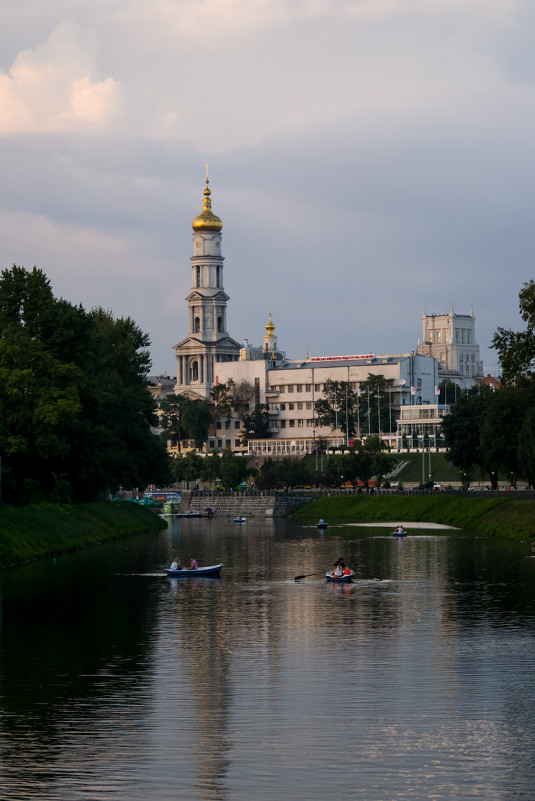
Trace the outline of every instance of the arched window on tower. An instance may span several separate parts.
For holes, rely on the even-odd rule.
[[[219,264],[216,269],[216,285],[219,289],[221,286],[221,267]]]
[[[195,317],[194,322],[194,333],[200,333],[200,319],[199,317]]]
[[[218,316],[217,321],[217,329],[218,333],[222,333],[223,331],[223,321],[221,316]]]
[[[198,362],[194,360],[191,364],[191,381],[194,382],[198,381],[199,370],[198,367]]]
[[[200,266],[196,266],[196,287],[201,287],[201,268]]]

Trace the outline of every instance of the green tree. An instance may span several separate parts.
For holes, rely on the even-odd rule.
[[[229,448],[223,450],[220,460],[220,476],[225,487],[231,489],[237,486],[246,478],[248,469],[247,460],[244,456],[235,455]]]
[[[29,271],[16,266],[0,275],[0,447],[4,480],[4,498],[13,503],[23,503],[43,497],[54,499],[70,496],[74,500],[91,500],[119,486],[143,486],[152,481],[164,481],[168,475],[168,458],[162,445],[151,429],[156,423],[154,402],[145,383],[149,366],[148,339],[129,318],[116,320],[107,312],[97,309],[89,313],[53,296],[49,281],[39,269]]]
[[[486,469],[480,442],[480,435],[487,411],[489,400],[489,392],[468,392],[460,395],[456,403],[452,406],[451,413],[442,420],[442,431],[447,452],[446,457],[456,467],[460,470],[462,484],[467,486],[474,471],[480,468]],[[489,478],[494,482],[494,465],[489,465]]]
[[[367,379],[360,384],[360,405],[361,432],[366,433],[377,434],[388,429],[389,413],[389,397],[385,380],[384,375],[380,374],[377,375],[369,373]]]
[[[213,487],[216,479],[220,477],[220,466],[221,462],[219,453],[217,449],[213,449],[211,454],[202,459],[201,474],[202,480],[208,483]]]
[[[525,331],[517,332],[499,327],[493,337],[492,345],[498,354],[502,369],[502,386],[532,382],[535,378],[535,282],[533,279],[524,284],[519,294],[519,303],[520,315],[527,325]]]
[[[345,432],[347,439],[355,434],[354,419],[354,411],[357,401],[357,397],[347,381],[338,381],[327,379],[324,386],[323,397],[316,400],[314,406],[316,418],[318,425],[328,427],[333,431],[341,430]]]
[[[185,398],[184,396],[174,394],[163,397],[159,404],[159,424],[161,431],[160,435],[164,442],[171,442],[172,446],[177,446],[180,452],[181,447],[181,441],[187,437],[188,433],[183,426],[182,417],[183,406]]]
[[[251,413],[245,412],[242,418],[243,423],[242,436],[242,440],[244,443],[253,438],[270,438],[272,434],[270,430],[270,422],[269,409],[268,405],[258,403]]]
[[[515,487],[522,470],[522,462],[520,458],[521,432],[524,431],[524,437],[528,436],[529,426],[523,429],[524,421],[534,404],[533,389],[525,385],[519,387],[507,385],[495,391],[488,391],[486,411],[480,433],[480,445],[482,461],[485,469],[491,476],[493,488],[496,488],[498,473],[505,472],[511,485]]]
[[[209,430],[212,423],[212,410],[208,401],[202,400],[192,400],[185,397],[182,409],[182,424],[189,437],[194,440],[195,445],[198,449],[202,448],[207,439]]]
[[[243,420],[246,413],[249,412],[251,404],[254,400],[255,396],[255,391],[254,386],[245,380],[240,381],[238,385],[231,377],[225,383],[214,386],[211,391],[211,397],[214,403],[214,419],[225,418],[229,421],[234,414],[238,419]]]
[[[457,384],[449,379],[443,379],[439,384],[440,395],[439,393],[438,403],[442,405],[451,405],[456,401],[458,393],[460,395],[460,390]]]
[[[195,450],[190,450],[184,454],[180,454],[172,459],[172,475],[175,482],[190,482],[198,480],[202,473],[204,460],[196,454]]]

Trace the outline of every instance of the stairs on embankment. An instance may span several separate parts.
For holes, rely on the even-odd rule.
[[[204,494],[198,495],[192,494],[189,500],[189,511],[203,511],[208,508],[212,509],[214,515],[234,518],[238,516],[263,518],[270,517],[285,517],[292,506],[302,503],[304,499],[278,494],[248,494],[238,493],[221,494]],[[181,511],[187,511],[182,506],[186,504],[181,504]]]

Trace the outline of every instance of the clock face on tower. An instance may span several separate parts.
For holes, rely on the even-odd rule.
[[[200,248],[201,244],[200,240],[196,240],[195,242],[195,246],[197,249]]]

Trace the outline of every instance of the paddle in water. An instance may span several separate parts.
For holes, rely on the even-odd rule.
[[[324,575],[324,573],[312,573],[310,574],[306,574],[295,576],[294,579],[296,581],[304,578],[309,576]]]

